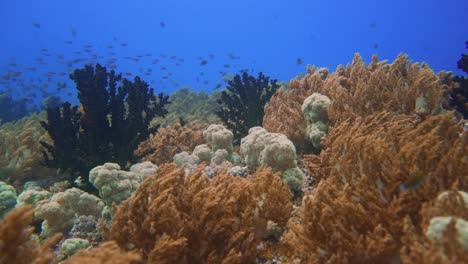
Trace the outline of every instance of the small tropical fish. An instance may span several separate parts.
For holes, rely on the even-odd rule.
[[[77,33],[76,29],[72,26],[74,25],[70,25],[70,31],[73,37],[76,37]]]
[[[418,171],[407,180],[400,185],[400,187],[401,191],[405,191],[411,189],[415,189],[419,187],[423,182],[425,178],[425,174],[423,172],[419,171]]]
[[[203,66],[207,64],[209,62],[206,60],[202,60],[200,63],[201,66]]]
[[[214,89],[214,90],[218,90],[222,85],[221,84],[217,84]]]
[[[32,24],[35,28],[40,29],[41,27],[40,23],[38,22],[33,22]]]
[[[303,62],[302,58],[297,58],[297,65],[301,65]]]
[[[232,59],[240,59],[240,56],[237,55],[233,53],[228,53],[228,57]]]
[[[80,187],[80,186],[84,185],[84,181],[82,177],[80,175],[74,182],[76,185]]]
[[[165,28],[166,24],[164,21],[161,21],[160,23],[160,27]]]

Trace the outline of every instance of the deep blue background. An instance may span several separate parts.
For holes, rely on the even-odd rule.
[[[108,59],[116,58],[117,71],[139,75],[158,91],[171,92],[184,86],[189,86],[196,90],[212,91],[217,84],[225,85],[221,78],[225,72],[238,73],[240,69],[253,69],[255,73],[261,71],[272,78],[287,81],[305,70],[307,64],[327,67],[333,71],[337,65],[350,63],[355,52],[359,52],[366,61],[370,61],[371,55],[377,53],[380,59],[392,60],[400,53],[407,53],[414,62],[427,62],[435,71],[448,70],[460,74],[456,69],[456,63],[465,47],[464,42],[468,40],[468,0],[439,1],[431,0],[395,0],[391,1],[375,0],[326,0],[319,1],[290,0],[286,1],[272,0],[207,1],[181,0],[164,1],[150,0],[114,1],[94,0],[1,0],[0,6],[0,91],[7,91],[17,96],[29,96],[37,100],[56,92],[56,82],[69,81],[67,88],[60,91],[61,95],[76,102],[75,89],[68,77],[70,70],[83,66],[86,62],[99,62],[106,65]],[[128,56],[134,59],[141,55],[138,62],[123,58]],[[230,52],[241,58],[230,59]],[[83,51],[85,45],[92,45],[87,52]],[[303,64],[298,66],[297,59],[303,59]],[[69,63],[75,59],[84,59],[76,63]],[[201,60],[207,60],[207,65],[201,65]],[[101,57],[92,59],[93,54]],[[157,64],[151,64],[157,59]]]

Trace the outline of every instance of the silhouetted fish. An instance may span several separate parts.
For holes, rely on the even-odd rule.
[[[203,66],[207,64],[208,63],[207,60],[202,60],[200,63],[201,66]]]
[[[32,24],[35,28],[40,29],[41,27],[40,23],[38,22],[33,22]]]
[[[164,21],[161,21],[160,23],[160,27],[165,28],[166,25]]]

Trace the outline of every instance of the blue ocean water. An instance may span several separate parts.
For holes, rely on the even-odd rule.
[[[455,66],[468,38],[468,0],[438,1],[434,0],[394,1],[359,0],[355,1],[334,0],[246,1],[190,1],[186,0],[170,1],[142,0],[126,1],[120,0],[106,1],[86,0],[74,1],[52,0],[35,1],[31,0],[2,0],[0,6],[0,93],[8,93],[17,98],[25,98],[32,104],[38,104],[45,98],[55,95],[76,104],[76,89],[68,76],[75,68],[81,68],[87,63],[99,63],[122,73],[128,78],[138,75],[159,92],[169,93],[187,86],[198,91],[203,90],[208,92],[225,86],[224,77],[246,70],[254,74],[262,72],[274,79],[286,81],[305,71],[307,64],[327,67],[333,71],[337,65],[350,63],[355,52],[359,52],[366,61],[370,61],[372,54],[378,54],[379,59],[393,60],[399,53],[408,53],[412,61],[427,62],[435,71],[446,70],[461,74]]]

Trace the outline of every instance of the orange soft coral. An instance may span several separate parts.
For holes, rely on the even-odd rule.
[[[57,243],[61,236],[61,234],[57,234],[47,240],[41,245],[32,237],[33,233],[33,227],[29,225],[32,223],[34,211],[31,207],[24,206],[13,210],[3,219],[0,219],[0,264],[7,264],[9,263],[26,264],[32,263],[37,264],[41,264],[58,263],[52,249],[52,246]]]
[[[140,144],[137,150],[135,150],[134,155],[141,157],[143,156],[142,160],[146,161],[150,161],[156,164],[160,165],[164,163],[172,162],[174,155],[183,151],[192,151],[194,147],[204,143],[203,132],[204,126],[197,123],[190,123],[189,125],[183,126],[177,124],[164,128],[160,128],[156,135],[152,134],[149,138]]]
[[[325,148],[320,157],[321,173],[326,173],[315,190],[304,199],[300,214],[301,222],[297,224],[292,223],[290,230],[283,239],[285,247],[291,251],[293,256],[300,258],[307,262],[351,263],[383,263],[399,257],[404,231],[403,217],[407,216],[417,226],[421,226],[422,220],[419,213],[423,204],[434,199],[439,193],[456,185],[462,190],[468,190],[468,161],[467,156],[468,150],[467,133],[462,124],[455,119],[453,113],[426,117],[401,115],[388,112],[381,113],[363,118],[358,118],[354,121],[349,120],[332,129],[324,142]],[[422,185],[402,192],[401,185],[417,175],[424,175]],[[318,169],[312,165],[311,170]]]
[[[283,228],[286,224],[292,211],[291,196],[287,186],[283,184],[279,174],[273,174],[271,169],[263,168],[246,178],[234,177],[223,171],[211,180],[202,174],[203,166],[198,167],[196,171],[186,177],[184,170],[177,168],[175,164],[167,164],[159,168],[157,174],[146,179],[140,186],[133,197],[123,203],[115,216],[111,232],[111,238],[117,241],[120,246],[126,249],[139,249],[149,262],[170,263],[166,260],[176,260],[181,263],[252,263],[257,253],[257,245],[262,239],[256,223],[271,220]]]
[[[269,102],[265,107],[265,115],[263,125],[270,132],[283,133],[297,144],[305,144],[304,133],[306,126],[301,110],[301,106],[305,99],[314,93],[321,93],[331,99],[331,104],[327,110],[330,121],[330,126],[334,126],[350,118],[355,119],[359,117],[363,117],[383,111],[404,114],[422,113],[426,114],[436,114],[441,111],[440,105],[445,103],[444,93],[455,86],[454,82],[440,74],[436,75],[425,63],[421,65],[416,63],[411,64],[406,55],[400,54],[393,63],[378,62],[376,55],[372,59],[371,64],[366,65],[360,56],[356,53],[351,65],[344,67],[340,65],[332,75],[325,69],[308,68],[307,76],[300,80],[290,80],[290,91],[279,91]]]

